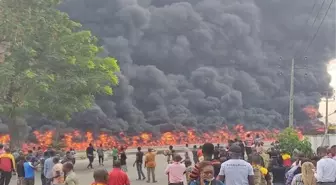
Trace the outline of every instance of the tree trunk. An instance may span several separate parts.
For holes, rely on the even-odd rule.
[[[19,132],[19,128],[16,123],[16,118],[12,116],[11,116],[8,123],[8,126],[10,138],[10,144],[9,142],[10,146],[8,146],[12,149],[22,146],[20,144]]]

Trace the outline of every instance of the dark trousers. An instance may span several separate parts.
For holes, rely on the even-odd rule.
[[[25,181],[25,185],[34,185],[34,178],[29,179],[31,178],[23,180]]]
[[[52,181],[53,179],[46,178],[46,185],[52,185]]]
[[[7,172],[3,171],[1,172],[0,185],[9,185],[10,181],[12,177],[12,172]]]
[[[114,162],[119,158],[117,156],[113,156],[113,161],[112,161],[114,165]]]
[[[103,164],[104,162],[104,156],[98,156],[99,160],[99,164]]]
[[[193,158],[194,164],[197,164],[199,161],[197,157],[195,158],[196,157]]]
[[[46,178],[42,172],[41,177],[41,183],[42,185],[46,185]]]
[[[151,182],[150,181],[152,175],[153,182],[156,182],[155,177],[155,167],[147,167],[147,178],[148,178],[147,182]]]
[[[246,153],[248,157],[252,152],[252,148],[250,147],[245,147]]]
[[[91,168],[92,170],[93,166],[92,165],[94,158],[93,156],[88,156],[89,162],[88,166],[87,167],[87,168]]]
[[[145,179],[145,177],[144,173],[142,169],[142,163],[136,163],[136,167],[138,175],[138,179],[141,179],[141,175],[143,179],[144,177]]]

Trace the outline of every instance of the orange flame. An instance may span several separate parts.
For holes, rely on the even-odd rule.
[[[304,108],[303,109],[303,110],[307,115],[310,119],[316,119],[319,113],[317,109],[313,106],[311,105],[309,105]]]
[[[258,135],[263,138],[264,141],[274,141],[277,134],[281,131],[277,130],[267,130],[249,131],[245,131],[243,125],[237,125],[230,131],[226,126],[222,129],[204,133],[197,133],[195,130],[191,129],[186,132],[165,132],[159,137],[155,137],[150,133],[142,133],[137,136],[128,136],[123,133],[119,134],[119,136],[113,136],[102,133],[96,137],[90,132],[83,133],[77,130],[69,133],[65,133],[62,138],[62,141],[67,149],[72,148],[76,150],[84,150],[91,143],[96,146],[102,145],[106,148],[111,148],[114,146],[118,147],[121,146],[131,147],[146,146],[156,146],[177,145],[189,143],[190,144],[197,144],[206,142],[219,143],[226,143],[231,140],[238,138],[245,140],[246,134],[249,133],[253,136]],[[33,131],[37,141],[36,145],[45,148],[50,147],[53,141],[54,133],[53,131],[48,131],[44,133],[40,133],[39,131]],[[0,143],[9,143],[10,139],[9,135],[4,135],[0,137]],[[298,130],[298,134],[301,139],[303,137],[302,132]],[[26,143],[25,146],[29,146]]]

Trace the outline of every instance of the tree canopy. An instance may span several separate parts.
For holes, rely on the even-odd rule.
[[[89,31],[81,30],[81,25],[69,19],[68,15],[55,9],[59,2],[58,0],[2,0],[0,3],[0,74],[0,111],[11,120],[22,115],[28,108],[56,120],[67,120],[73,112],[77,112],[85,109],[91,107],[94,100],[94,95],[101,93],[111,95],[113,92],[111,87],[118,84],[118,79],[115,73],[120,70],[118,65],[116,59],[110,57],[104,58],[98,57],[99,53],[102,52],[102,48],[97,46],[97,39]],[[15,121],[8,124],[10,132],[14,130]]]

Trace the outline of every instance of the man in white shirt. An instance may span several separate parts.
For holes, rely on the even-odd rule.
[[[317,162],[316,171],[314,175],[319,185],[336,185],[336,161],[328,157],[328,149],[325,147],[319,147],[317,150],[317,154],[322,158]]]
[[[222,162],[221,168],[219,174],[217,178],[218,180],[223,181],[225,178],[225,184],[230,185],[254,185],[254,174],[252,166],[247,162],[245,160],[241,159],[241,148],[238,144],[233,144],[230,148],[229,152],[230,154],[231,159],[223,163]]]

